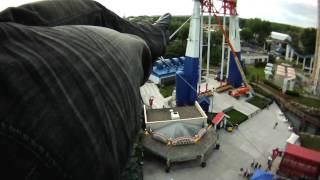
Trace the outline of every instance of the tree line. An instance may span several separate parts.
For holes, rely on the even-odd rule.
[[[314,54],[315,48],[316,32],[316,28],[303,28],[295,26],[271,22],[259,19],[260,18],[248,19],[244,19],[240,18],[239,23],[240,29],[241,29],[240,33],[241,41],[252,43],[262,47],[266,41],[270,36],[272,31],[283,33],[290,35],[292,39],[291,45],[301,54]],[[188,35],[189,31],[189,22],[181,28],[181,29],[176,35],[175,37],[169,44],[166,51],[165,57],[168,58],[184,56],[186,48]],[[223,33],[219,30],[211,33],[211,49],[210,58],[213,65],[218,65],[221,59],[222,39]],[[190,16],[174,16],[170,24],[169,29],[171,34],[175,32]],[[160,17],[158,16],[140,16],[136,17],[128,17],[127,19],[133,22],[140,23],[152,23]],[[204,31],[203,38],[204,45],[203,50],[203,58],[206,59],[207,49],[207,33],[208,32]],[[217,24],[216,20],[212,16],[211,22],[213,24]],[[208,17],[204,17],[204,24],[207,24],[208,20]],[[229,25],[228,18],[226,19],[226,24]],[[228,32],[228,29],[225,30]],[[222,23],[222,17],[221,20]]]

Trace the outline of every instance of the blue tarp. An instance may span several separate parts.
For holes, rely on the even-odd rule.
[[[250,179],[251,180],[272,180],[273,178],[273,174],[272,174],[260,169],[257,169],[253,175]]]

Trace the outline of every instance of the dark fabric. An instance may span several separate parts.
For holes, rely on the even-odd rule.
[[[49,179],[37,173],[49,172],[62,177],[77,179],[118,179],[126,163],[134,139],[140,126],[139,116],[141,108],[139,90],[151,68],[151,54],[145,42],[136,36],[120,33],[107,28],[88,26],[33,27],[10,23],[0,23],[0,120],[1,124],[0,133],[0,141],[3,142],[11,139],[13,143],[9,146],[4,143],[0,143],[0,155],[2,171],[7,168],[19,172],[22,178],[27,176],[31,179]],[[34,155],[15,159],[7,154],[32,154]],[[15,166],[5,167],[13,161],[22,161]],[[40,170],[47,167],[46,171]],[[25,153],[26,148],[29,152]],[[30,157],[34,158],[31,162]]]
[[[48,26],[71,25],[89,25],[107,27],[122,33],[134,34],[146,41],[151,51],[153,59],[155,59],[164,54],[169,35],[167,33],[166,29],[170,18],[164,19],[164,22],[158,22],[158,25],[142,24],[133,24],[121,18],[114,13],[95,1],[87,0],[53,0],[51,1],[42,1],[28,4],[19,7],[9,8],[0,13],[0,22],[14,22],[26,25],[39,26]]]
[[[125,166],[131,151],[133,142],[140,126],[140,113],[141,109],[139,88],[147,79],[150,73],[152,65],[152,59],[163,54],[167,41],[166,31],[170,15],[165,16],[153,25],[135,25],[126,21],[96,2],[85,0],[57,0],[53,1],[42,1],[15,8],[9,8],[0,13],[0,168],[3,176],[12,179],[104,179],[120,179],[120,175]]]

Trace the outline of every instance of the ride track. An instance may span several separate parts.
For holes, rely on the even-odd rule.
[[[317,118],[313,117],[302,111],[292,104],[291,100],[288,100],[284,95],[272,88],[264,84],[260,83],[252,83],[262,89],[268,93],[272,94],[277,101],[278,101],[282,108],[283,108],[291,112],[297,116],[301,118],[302,122],[308,122],[318,127],[320,127],[320,122]]]

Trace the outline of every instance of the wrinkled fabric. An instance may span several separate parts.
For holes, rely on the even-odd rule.
[[[133,35],[122,34],[110,29],[90,26],[63,26],[51,28],[41,27],[28,27],[11,23],[2,23],[0,27],[0,119],[2,124],[11,126],[21,132],[22,137],[24,133],[42,147],[56,162],[57,166],[64,171],[65,175],[78,179],[116,179],[119,175],[126,162],[133,141],[140,126],[140,112],[139,87],[145,80],[144,66],[149,70],[151,66],[151,57],[150,52],[144,41]],[[1,163],[6,162],[5,157],[1,157]],[[2,147],[0,151],[7,150]]]
[[[167,41],[167,36],[165,32],[166,24],[163,20],[157,25],[138,25],[132,24],[122,19],[101,5],[93,1],[81,0],[57,0],[55,1],[42,1],[15,8],[9,8],[0,13],[0,166],[2,175],[11,179],[88,179],[93,180],[104,179],[120,179],[120,175],[125,166],[131,151],[133,142],[140,127],[141,106],[139,88],[148,78],[152,67],[152,59],[163,54]]]
[[[168,25],[171,18],[164,19],[164,22],[158,22],[158,27],[150,24],[134,24],[124,20],[97,2],[89,0],[52,0],[50,1],[41,1],[17,7],[9,8],[0,13],[0,22],[15,22],[21,24],[35,26],[48,26],[71,25],[87,25],[100,26],[110,28],[122,33],[127,33],[136,35],[142,38],[148,45],[151,51],[153,59],[155,59],[165,53],[165,49],[169,36],[166,32],[167,25]]]

